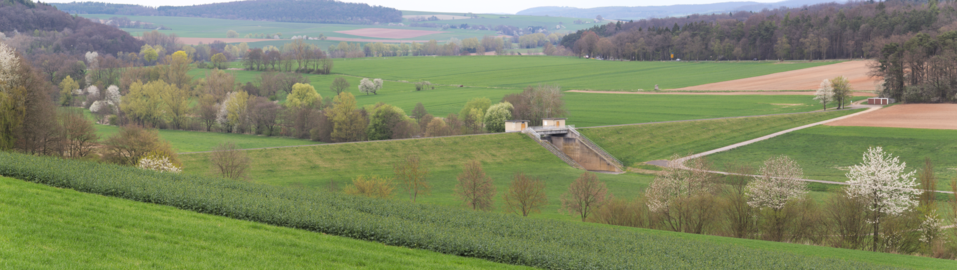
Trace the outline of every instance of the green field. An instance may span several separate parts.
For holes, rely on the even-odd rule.
[[[176,130],[158,130],[159,137],[169,142],[177,152],[191,152],[210,151],[220,144],[227,141],[235,143],[241,149],[270,147],[287,146],[320,144],[320,142],[282,137],[267,137],[263,136],[229,133],[207,132]],[[120,130],[117,126],[105,125],[95,125],[97,135],[99,135],[101,141],[106,139],[115,134]]]
[[[603,61],[570,57],[514,56],[460,56],[456,57],[399,57],[336,59],[333,73],[360,76],[373,76],[385,79],[415,81],[424,80],[439,84],[460,85],[480,87],[522,88],[540,83],[559,84],[565,90],[615,90],[632,91],[640,89],[651,91],[657,83],[661,89],[671,89],[751,77],[836,63],[832,61],[781,63],[775,61],[719,62],[663,62]]]
[[[281,186],[294,185],[323,190],[329,181],[336,181],[340,188],[351,184],[351,180],[358,175],[376,175],[393,177],[392,166],[410,154],[418,154],[430,171],[429,181],[432,186],[432,195],[417,200],[425,203],[458,207],[465,207],[453,194],[457,175],[461,173],[463,164],[471,159],[480,160],[485,171],[494,181],[498,191],[495,202],[495,211],[502,211],[503,195],[515,173],[522,172],[547,181],[549,204],[537,217],[567,220],[576,220],[572,217],[559,213],[560,203],[559,197],[582,172],[571,167],[523,134],[510,133],[476,136],[467,136],[342,144],[247,151],[253,163],[249,170],[253,182]],[[650,183],[653,177],[639,174],[607,175],[600,173],[599,177],[616,197],[633,198]],[[207,154],[179,155],[184,165],[184,173],[201,175],[206,174],[210,167]],[[396,197],[402,200],[409,200],[407,196],[396,192]]]
[[[185,269],[218,269],[243,268],[306,269],[310,268],[339,269],[369,268],[380,269],[420,269],[425,268],[448,269],[499,269],[520,267],[408,248],[388,246],[378,243],[262,224],[181,210],[171,207],[150,204],[56,188],[0,176],[0,246],[0,268],[13,269],[57,268],[64,269],[119,269],[142,268]]]
[[[815,113],[711,120],[652,124],[582,129],[580,132],[620,160],[627,166],[637,166],[641,163],[653,160],[669,159],[672,154],[685,155],[689,153],[706,151],[749,140],[787,129],[833,118],[853,113],[860,110],[844,110]]]
[[[935,170],[938,180],[938,190],[950,190],[950,183],[957,175],[954,169],[957,165],[957,130],[947,130],[863,127],[819,126],[790,133],[768,140],[714,155],[709,157],[717,165],[732,161],[758,166],[766,159],[775,155],[787,155],[798,162],[804,170],[805,178],[812,179],[836,181],[847,181],[846,174],[851,166],[862,162],[862,156],[868,147],[882,146],[887,152],[900,157],[900,161],[906,162],[909,170],[920,170],[923,166],[925,157],[929,157],[934,162]]]

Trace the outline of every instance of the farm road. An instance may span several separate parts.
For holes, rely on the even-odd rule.
[[[831,119],[802,126],[789,129],[764,136],[743,142],[734,144],[716,149],[680,158],[676,160],[677,165],[679,169],[690,170],[685,164],[688,160],[702,157],[716,153],[728,151],[737,148],[773,138],[781,135],[800,130],[837,121],[880,110],[883,106],[854,105],[850,108],[868,108],[867,110],[860,112]],[[844,182],[830,181],[807,179],[798,179],[801,181],[818,183],[842,185],[848,185]],[[756,176],[757,175],[748,175],[717,171],[708,171],[706,172],[727,175],[731,175]],[[936,191],[939,193],[953,194],[953,192],[947,191]],[[661,166],[661,161],[655,161],[654,165]]]

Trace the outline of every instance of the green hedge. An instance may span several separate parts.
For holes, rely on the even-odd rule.
[[[838,269],[879,268],[874,265],[739,247],[570,222],[528,219],[513,215],[478,212],[405,202],[373,199],[179,174],[166,174],[113,165],[34,156],[0,152],[0,175],[81,191],[170,206],[198,212],[379,242],[390,245],[429,250],[448,254],[486,259],[491,261],[553,269],[634,269],[639,268],[698,269],[730,268],[739,269],[793,269],[797,268]]]

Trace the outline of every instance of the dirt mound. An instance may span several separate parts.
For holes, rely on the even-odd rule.
[[[823,79],[828,79],[843,75],[848,79],[852,90],[857,91],[871,91],[875,89],[875,85],[881,78],[867,76],[870,70],[868,66],[872,61],[849,61],[840,63],[791,71],[777,73],[761,76],[715,83],[701,85],[671,90],[721,91],[754,91],[799,90],[816,90]]]
[[[334,31],[337,33],[366,37],[397,39],[406,39],[435,34],[445,33],[441,31],[411,30],[401,29],[373,28],[364,28],[362,29],[340,31]]]
[[[957,130],[957,104],[904,104],[902,105],[896,105],[873,112],[837,121],[827,124],[830,126],[856,126],[879,127],[915,128],[932,129],[946,129]]]

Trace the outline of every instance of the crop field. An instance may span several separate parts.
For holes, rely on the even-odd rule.
[[[941,190],[950,190],[950,183],[957,175],[957,139],[957,130],[941,130],[894,128],[819,126],[790,133],[768,140],[714,155],[708,157],[717,165],[732,161],[748,164],[757,167],[767,158],[777,155],[787,155],[798,162],[804,170],[805,178],[811,179],[837,181],[847,181],[846,175],[850,166],[862,163],[862,156],[868,147],[882,146],[887,152],[900,157],[901,161],[906,162],[908,170],[919,170],[924,166],[924,157],[929,157],[933,162],[938,181],[937,188]]]
[[[341,188],[351,184],[351,180],[360,175],[375,175],[393,177],[392,166],[403,160],[410,154],[417,154],[430,171],[429,181],[432,186],[432,195],[418,198],[419,202],[463,208],[462,203],[452,194],[463,164],[472,159],[480,161],[485,171],[494,181],[498,192],[495,198],[495,211],[502,211],[504,201],[502,197],[515,173],[521,172],[546,180],[549,203],[537,217],[567,220],[575,220],[570,216],[559,213],[560,203],[559,197],[582,172],[571,167],[523,134],[510,133],[478,136],[468,136],[342,144],[333,144],[315,147],[302,147],[275,149],[253,150],[247,152],[253,164],[249,169],[251,182],[283,186],[302,186],[314,189],[324,189],[331,180]],[[604,182],[616,197],[633,198],[649,184],[653,177],[639,174],[610,175],[598,174],[599,178]],[[208,154],[179,155],[184,165],[184,172],[189,174],[204,175],[209,172]],[[405,201],[410,199],[397,188],[395,197]]]
[[[685,155],[689,153],[707,151],[759,137],[790,128],[825,120],[853,113],[860,110],[845,110],[814,113],[725,119],[637,125],[582,129],[581,133],[586,136],[628,166],[637,166],[641,163],[654,160],[668,159],[673,154]]]
[[[137,201],[148,201],[152,203],[265,223],[306,229],[311,231],[376,241],[391,246],[427,249],[460,256],[484,258],[493,261],[549,268],[633,268],[640,267],[765,269],[780,265],[799,268],[834,268],[849,269],[899,267],[930,269],[952,268],[955,262],[914,256],[878,253],[793,244],[676,233],[573,222],[522,218],[518,216],[459,210],[446,207],[364,198],[178,174],[164,174],[113,165],[0,152],[0,173],[13,177],[23,177],[35,182]],[[230,224],[211,219],[219,231]],[[247,235],[235,237],[244,244],[255,239]],[[86,204],[67,208],[74,212],[76,208],[94,208]],[[171,222],[170,215],[162,215],[163,222]],[[54,223],[63,219],[59,216],[51,216]],[[95,208],[105,215],[114,213]],[[259,229],[265,227],[252,224],[250,228]]]
[[[575,18],[519,15],[475,14],[480,18],[431,21],[426,21],[426,23],[449,24],[462,25],[460,24],[479,25],[508,25],[523,28],[538,26],[545,27],[554,32],[574,32],[578,30],[591,28],[597,25],[607,24],[612,21],[607,21],[600,23],[595,23],[591,20],[585,19],[580,20],[588,22],[583,24],[575,24],[574,21],[579,19]],[[412,15],[426,17],[435,15],[438,17],[442,15],[449,15],[459,17],[466,15],[465,13],[435,12],[407,11],[403,11],[404,18]],[[556,30],[555,26],[560,24],[566,27],[560,30]],[[404,21],[408,26],[410,22],[407,17]],[[501,16],[506,16],[509,18],[501,18]]]
[[[519,56],[487,56],[483,57],[461,56],[457,57],[399,57],[336,59],[333,73],[360,76],[375,76],[385,79],[415,81],[425,80],[433,83],[485,87],[523,88],[530,85],[544,83],[561,85],[564,90],[611,90],[634,91],[641,89],[651,92],[656,84],[663,90],[751,77],[835,63],[831,61],[799,62],[790,64],[780,64],[776,61],[716,62],[642,62],[604,61],[571,57]]]
[[[274,268],[297,269],[318,267],[342,269],[347,268],[459,268],[485,269],[524,268],[477,259],[442,254],[434,252],[385,245],[378,243],[209,215],[163,206],[51,187],[0,176],[0,233],[0,258],[0,267],[11,269],[55,268],[68,269],[98,269],[135,267],[177,269]]]

